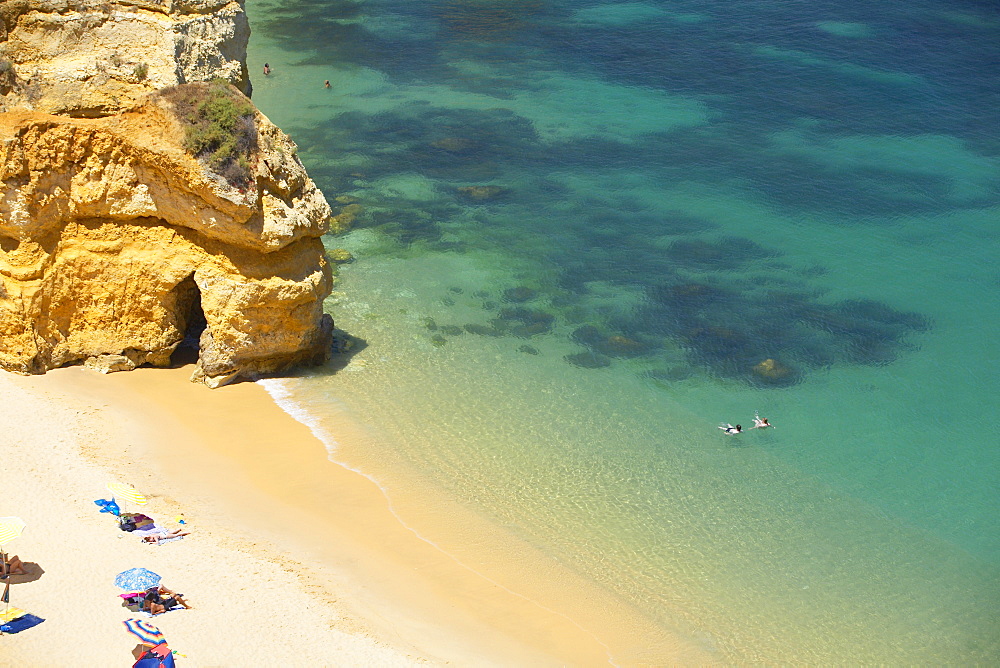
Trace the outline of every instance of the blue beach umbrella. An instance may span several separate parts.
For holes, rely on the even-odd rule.
[[[174,656],[165,643],[146,651],[134,665],[133,663],[133,668],[175,668]]]
[[[115,577],[114,584],[120,588],[129,591],[142,591],[159,584],[161,580],[161,576],[144,568],[133,568],[120,573]]]
[[[127,619],[122,622],[128,631],[139,638],[142,643],[155,646],[165,642],[164,634],[155,626],[143,620],[137,619]]]

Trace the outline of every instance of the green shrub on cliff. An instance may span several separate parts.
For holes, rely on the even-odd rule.
[[[185,125],[185,148],[195,156],[206,160],[211,168],[224,177],[232,186],[246,186],[251,180],[249,157],[257,148],[257,133],[254,108],[244,96],[227,82],[219,80],[209,84],[181,86],[166,90],[164,94],[173,104],[176,115]]]

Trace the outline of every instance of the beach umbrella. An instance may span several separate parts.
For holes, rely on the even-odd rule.
[[[128,631],[139,638],[142,643],[155,646],[165,643],[165,639],[163,633],[155,626],[143,620],[137,619],[127,619],[122,622]]]
[[[143,591],[153,586],[158,585],[161,580],[161,576],[144,568],[132,568],[120,573],[115,577],[114,584],[118,587],[127,591]]]
[[[163,643],[150,649],[141,655],[139,659],[133,666],[133,668],[175,668],[175,664],[172,653],[166,643]]]
[[[136,490],[134,486],[126,483],[113,482],[109,482],[106,486],[116,500],[133,503],[141,505],[148,503],[146,497]]]
[[[26,525],[22,518],[12,516],[0,517],[0,548],[9,541],[20,536]]]

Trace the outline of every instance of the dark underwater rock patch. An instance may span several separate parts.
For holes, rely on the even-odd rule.
[[[553,315],[542,310],[519,307],[501,309],[498,315],[498,319],[509,323],[509,332],[514,335],[525,338],[536,335],[550,332],[555,319]]]
[[[641,341],[619,334],[606,334],[599,328],[593,325],[585,325],[574,330],[570,335],[572,340],[591,349],[591,351],[606,357],[637,357],[648,353],[655,347],[647,342]]]
[[[460,196],[469,201],[475,203],[483,203],[493,201],[510,192],[505,188],[493,185],[481,185],[477,186],[466,186],[458,187],[456,190]]]
[[[831,304],[819,303],[820,292],[798,289],[793,281],[723,281],[715,277],[711,282],[681,281],[659,284],[648,289],[649,305],[630,325],[630,330],[650,334],[657,332],[682,344],[694,365],[707,367],[719,376],[735,378],[763,387],[780,387],[800,382],[808,370],[839,364],[881,365],[890,363],[910,345],[905,340],[910,334],[928,329],[930,322],[920,314],[898,310],[875,300],[847,300]],[[593,346],[595,331],[574,332],[573,340]],[[780,289],[767,289],[772,283]]]
[[[506,332],[491,325],[485,325],[473,323],[463,325],[463,329],[470,334],[485,336],[496,337],[504,336]]]
[[[529,287],[523,286],[518,286],[505,290],[502,294],[504,301],[514,303],[522,303],[531,300],[537,295],[537,291]]]

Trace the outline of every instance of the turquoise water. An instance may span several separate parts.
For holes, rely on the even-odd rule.
[[[359,341],[352,354],[283,385],[321,431],[326,417],[350,415],[373,434],[363,449],[328,439],[334,457],[391,484],[399,470],[415,473],[643,611],[667,632],[683,634],[725,662],[998,662],[998,441],[993,427],[1000,363],[993,340],[1000,318],[997,234],[1000,187],[1000,15],[979,3],[923,1],[887,7],[825,2],[618,2],[515,0],[252,2],[247,6],[254,32],[249,55],[256,104],[298,142],[302,159],[336,210],[361,205],[351,231],[326,241],[353,253],[327,306],[338,326]],[[728,437],[715,428],[722,422],[749,424],[757,410],[777,427]]]

